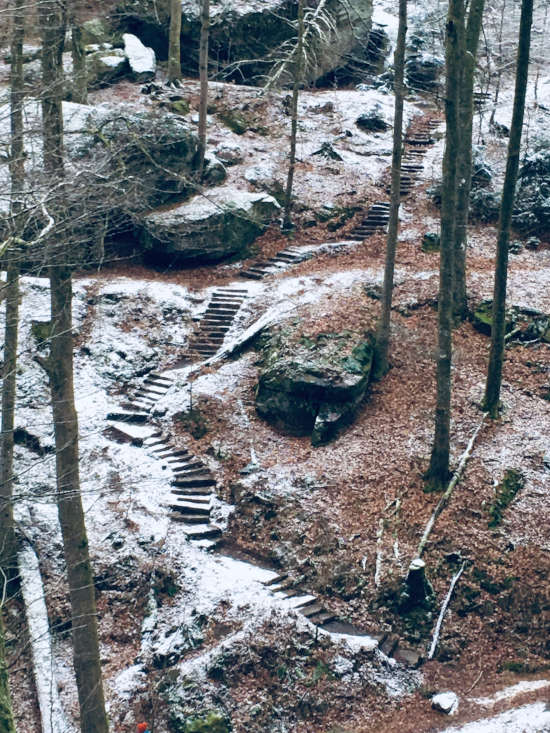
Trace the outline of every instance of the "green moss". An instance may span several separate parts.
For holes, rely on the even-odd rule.
[[[496,527],[501,524],[504,512],[511,503],[519,491],[524,485],[524,477],[520,472],[514,469],[509,469],[505,471],[503,481],[496,487],[495,498],[489,510],[489,527]]]
[[[188,718],[183,721],[178,716],[174,716],[171,721],[171,730],[175,733],[231,733],[232,728],[230,722],[226,716],[214,711],[212,711],[203,716]]]
[[[170,111],[174,113],[179,115],[184,116],[188,114],[190,110],[190,106],[188,100],[178,100],[170,102]]]
[[[440,234],[433,232],[428,232],[423,236],[421,248],[423,252],[432,252],[439,251],[440,247]]]
[[[41,321],[33,320],[31,323],[31,332],[36,341],[38,345],[42,345],[50,339],[52,326],[50,321]]]
[[[492,300],[487,300],[481,302],[474,312],[473,319],[473,326],[479,331],[487,335],[491,335],[492,323]],[[505,329],[507,333],[510,332],[514,324],[513,320],[509,314],[507,313]]]
[[[219,119],[232,131],[236,134],[241,135],[245,133],[249,128],[249,123],[245,116],[241,113],[233,110],[223,110],[218,113]]]

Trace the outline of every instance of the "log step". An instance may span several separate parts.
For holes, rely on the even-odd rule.
[[[179,479],[177,478],[171,481],[171,485],[176,487],[183,488],[192,488],[215,487],[217,482],[213,479],[202,478],[192,479]]]
[[[138,411],[122,410],[117,412],[111,412],[107,414],[107,419],[111,420],[136,424],[142,424],[147,422],[149,418],[149,414],[144,412]]]

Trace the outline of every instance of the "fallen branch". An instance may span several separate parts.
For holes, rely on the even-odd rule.
[[[488,413],[484,413],[480,423],[471,438],[466,449],[461,458],[458,466],[450,481],[448,486],[435,508],[427,524],[419,544],[416,557],[421,557],[428,539],[436,520],[447,504],[456,485],[461,477],[471,453],[478,435],[484,423]]]
[[[379,527],[377,533],[377,540],[376,544],[377,548],[374,581],[376,587],[380,586],[380,582],[382,559],[382,541],[385,523],[383,518],[380,518],[379,523]]]
[[[449,589],[442,606],[436,625],[430,649],[428,655],[428,660],[433,658],[439,638],[442,624],[445,615],[447,611],[454,588],[465,568],[465,563],[463,563],[459,571],[453,576]]]

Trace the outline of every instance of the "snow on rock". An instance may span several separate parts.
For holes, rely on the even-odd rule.
[[[143,238],[146,246],[154,251],[157,256],[182,261],[215,261],[244,250],[260,233],[265,225],[280,207],[273,197],[263,193],[252,193],[228,186],[212,189],[170,209],[153,212],[144,218]]]
[[[154,78],[156,73],[156,59],[154,49],[145,46],[135,35],[128,33],[123,34],[124,48],[124,53],[128,60],[134,80],[139,82],[148,81]]]
[[[454,714],[458,708],[458,696],[453,692],[450,691],[439,693],[433,696],[431,700],[433,708],[449,715]]]

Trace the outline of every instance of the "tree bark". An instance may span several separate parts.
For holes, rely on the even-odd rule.
[[[16,548],[13,519],[13,462],[14,440],[14,421],[16,390],[17,345],[19,310],[19,269],[17,263],[10,263],[7,271],[5,327],[4,332],[4,362],[3,366],[1,440],[0,507],[0,567],[7,581],[16,576]]]
[[[58,229],[49,252],[49,269],[51,300],[51,342],[48,373],[50,382],[56,451],[57,502],[69,585],[72,621],[73,658],[79,699],[81,729],[83,733],[108,733],[101,675],[94,586],[80,492],[78,442],[78,424],[74,401],[72,323],[72,283],[66,248],[56,242],[62,235]],[[42,101],[43,124],[44,170],[49,180],[62,184],[64,179],[63,152],[63,123],[61,99],[62,83],[59,51],[64,33],[63,8],[54,0],[42,0],[39,7],[43,39],[42,71],[44,86]],[[51,202],[50,208],[60,221],[64,215],[63,188],[59,184],[57,200]]]
[[[5,652],[5,633],[3,620],[0,605],[0,733],[16,733],[12,709],[8,675]]]
[[[303,62],[304,20],[304,0],[299,0],[298,5],[298,16],[297,41],[294,64],[293,75],[293,85],[291,107],[291,131],[290,140],[289,163],[285,192],[283,220],[283,230],[290,230],[292,227],[292,220],[291,216],[293,180],[295,171],[296,157],[296,145],[298,121],[298,104],[300,87],[302,83],[303,71]]]
[[[168,81],[174,81],[182,78],[181,65],[181,47],[180,49],[181,37],[182,7],[181,0],[171,0],[170,5],[170,18],[169,41],[168,64]]]
[[[391,310],[397,240],[398,236],[401,176],[403,111],[404,101],[404,74],[405,46],[407,27],[407,0],[399,0],[399,20],[397,42],[394,59],[395,80],[394,84],[395,100],[392,165],[391,177],[390,212],[386,246],[385,267],[381,317],[378,325],[375,352],[375,366],[374,377],[379,380],[388,370],[388,356],[390,333]]]
[[[87,91],[88,93],[86,56],[82,38],[81,18],[80,9],[77,2],[74,5],[71,16],[71,51],[73,67],[73,89],[72,98],[74,102],[82,104],[87,104]]]
[[[18,262],[11,258],[13,254],[8,251],[7,280],[3,377],[0,458],[0,568],[2,573],[1,596],[5,596],[8,582],[16,576],[16,547],[13,520],[13,468],[14,422],[16,386],[17,342],[19,311]],[[11,136],[9,169],[11,182],[10,213],[12,231],[18,232],[20,225],[18,218],[21,207],[20,197],[24,186],[24,174],[23,101],[24,97],[23,52],[25,9],[25,0],[14,0],[12,20],[10,88],[10,132]],[[6,658],[4,624],[2,614],[4,604],[0,602],[0,730],[4,733],[16,733],[12,707]]]
[[[197,176],[200,182],[204,171],[204,161],[206,149],[207,122],[208,104],[208,53],[210,9],[210,4],[209,0],[202,0],[201,11],[201,26],[199,56],[200,94],[198,136],[199,140],[198,151],[199,160]]]
[[[498,417],[505,341],[505,319],[509,239],[518,170],[528,74],[533,6],[533,0],[522,0],[513,113],[510,134],[498,229],[493,301],[491,344],[484,400],[484,409],[488,411],[492,418]]]
[[[8,581],[16,574],[15,539],[13,521],[13,506],[12,501],[13,483],[14,417],[15,410],[17,349],[19,310],[19,268],[16,255],[8,249],[6,258],[7,264],[6,305],[4,336],[4,361],[2,373],[2,406],[0,454],[0,567]],[[14,4],[11,48],[10,97],[10,128],[11,140],[9,168],[11,182],[10,209],[11,231],[17,235],[20,229],[21,196],[24,186],[23,102],[24,98],[23,57],[25,0],[17,0]]]
[[[474,105],[473,98],[475,65],[484,7],[484,0],[472,0],[468,15],[460,88],[459,120],[460,138],[460,149],[457,156],[457,191],[454,269],[454,317],[458,320],[464,320],[468,313],[467,298],[466,271],[467,230],[472,171],[472,140]]]
[[[450,0],[446,26],[446,96],[445,103],[446,125],[446,137],[443,164],[443,174],[441,218],[440,275],[438,306],[438,334],[437,389],[434,438],[429,468],[426,474],[426,489],[442,491],[449,477],[451,394],[452,328],[454,251],[457,177],[456,155],[459,147],[458,110],[462,39],[464,19],[464,0]]]

